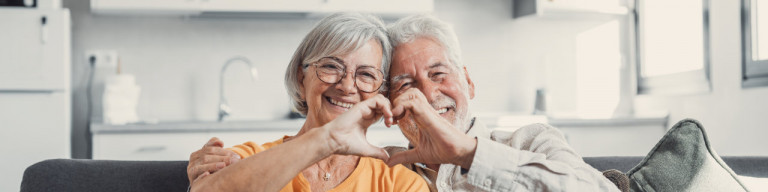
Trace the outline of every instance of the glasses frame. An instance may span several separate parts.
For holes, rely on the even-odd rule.
[[[353,78],[355,87],[362,92],[369,93],[374,93],[380,90],[384,85],[387,81],[384,75],[383,71],[382,71],[373,67],[381,76],[382,78],[382,82],[376,88],[369,92],[367,91],[362,90],[358,85],[358,81],[356,77],[358,70],[365,67],[371,67],[369,66],[362,66],[364,67],[359,67],[355,69]],[[321,61],[317,61],[310,64],[306,64],[307,67],[311,66],[315,66],[315,71],[316,77],[320,80],[325,83],[332,84],[336,84],[343,80],[347,75],[347,66],[343,64],[340,63],[338,64],[342,66],[341,71],[343,71],[341,77],[335,82],[328,82],[324,80],[320,77],[319,70],[317,70],[318,64],[317,63]]]

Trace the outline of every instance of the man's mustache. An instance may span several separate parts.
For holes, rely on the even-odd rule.
[[[438,96],[434,101],[430,102],[430,105],[436,110],[443,108],[448,107],[455,109],[456,107],[456,102],[452,98],[444,96]]]

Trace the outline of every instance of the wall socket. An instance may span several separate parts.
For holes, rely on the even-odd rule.
[[[94,66],[97,68],[116,68],[118,64],[119,60],[118,55],[116,50],[87,50],[85,53],[85,60],[89,65],[92,57],[94,60]]]

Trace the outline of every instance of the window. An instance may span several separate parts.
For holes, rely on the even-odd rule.
[[[708,0],[675,0],[673,1],[636,1],[636,37],[638,90],[638,94],[685,94],[710,91],[709,75],[708,40]]]
[[[743,0],[742,19],[743,57],[743,87],[764,86],[768,86],[768,1],[748,0]]]

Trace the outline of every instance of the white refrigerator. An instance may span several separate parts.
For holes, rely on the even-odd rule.
[[[0,7],[0,157],[0,191],[19,191],[24,170],[29,166],[42,160],[56,158],[70,158],[71,132],[70,51],[71,30],[69,10],[60,8],[48,8]]]

